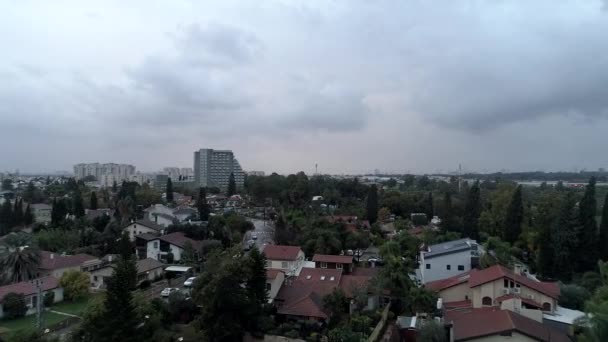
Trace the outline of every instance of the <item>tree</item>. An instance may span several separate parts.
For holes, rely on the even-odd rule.
[[[599,236],[596,221],[596,217],[597,205],[595,195],[595,187],[596,181],[595,177],[591,177],[587,186],[583,197],[579,204],[579,215],[580,225],[577,232],[578,250],[586,252],[573,254],[572,257],[578,256],[578,271],[584,271],[593,269],[597,263],[598,257],[598,240]],[[606,249],[606,246],[601,247]]]
[[[458,231],[457,225],[455,221],[455,216],[453,211],[451,194],[449,191],[445,193],[443,203],[443,215],[441,223],[441,227],[444,232],[449,232]]]
[[[420,329],[416,338],[416,342],[447,342],[448,340],[446,336],[446,330],[444,326],[440,323],[433,320],[427,320]]]
[[[78,218],[82,218],[85,214],[83,200],[81,192],[78,189],[74,194],[72,207],[73,209],[73,214]]]
[[[570,280],[575,269],[575,256],[577,253],[577,229],[578,223],[575,207],[576,203],[572,193],[567,193],[565,198],[559,210],[559,214],[552,226],[551,233],[551,237],[552,247],[554,252],[552,265],[553,269],[552,273],[559,279],[566,280]]]
[[[5,254],[1,256],[0,263],[0,268],[8,280],[15,283],[36,278],[40,261],[40,253],[35,247],[15,246],[11,246]]]
[[[55,226],[60,225],[62,221],[66,218],[66,216],[68,213],[67,207],[64,200],[63,199],[59,199],[59,200],[54,199],[51,212],[51,220],[53,225]]]
[[[13,190],[13,183],[12,179],[7,178],[2,181],[2,190],[6,190],[8,191]]]
[[[468,237],[475,240],[479,239],[479,219],[481,212],[481,206],[480,191],[479,182],[475,182],[473,186],[469,190],[469,192],[466,200],[464,217],[463,218],[463,233],[464,237]]]
[[[255,246],[249,254],[247,267],[249,272],[246,285],[250,297],[260,310],[267,303],[268,297],[268,292],[266,288],[266,256],[258,250]]]
[[[55,292],[53,291],[49,291],[44,294],[44,296],[43,303],[44,307],[51,307],[55,302]]]
[[[64,289],[64,293],[65,297],[69,300],[74,301],[84,298],[88,293],[90,281],[89,277],[86,273],[74,270],[71,270],[66,272],[61,276],[60,281],[60,286]]]
[[[27,308],[24,295],[12,292],[5,295],[3,299],[3,306],[4,316],[8,319],[13,319],[25,316],[26,312],[27,312]]]
[[[174,200],[173,187],[171,177],[167,178],[166,187],[166,200],[168,203],[172,203]]]
[[[423,206],[424,208],[423,212],[426,214],[429,219],[429,220],[433,218],[434,214],[434,210],[433,197],[432,192],[429,192],[427,196],[425,197]]]
[[[564,285],[562,284],[560,287],[559,305],[566,308],[576,310],[583,310],[586,301],[591,297],[591,293],[583,287],[574,284]]]
[[[233,173],[231,173],[229,177],[228,184],[227,192],[227,196],[231,196],[237,193],[236,185],[235,178]]]
[[[97,196],[95,191],[92,191],[90,197],[90,209],[95,210],[98,208],[98,203]]]
[[[23,217],[23,221],[26,226],[28,226],[34,223],[34,217],[31,210],[30,205],[31,204],[28,204],[24,213]]]
[[[17,198],[14,203],[13,216],[13,224],[15,225],[19,225],[23,223],[23,200],[21,199],[17,200]]]
[[[197,252],[190,241],[191,240],[187,240],[184,245],[180,260],[183,264],[191,266],[197,265],[196,264],[198,260],[197,256]]]
[[[343,290],[339,288],[336,288],[330,293],[323,297],[323,307],[330,312],[330,315],[333,320],[340,322],[345,315],[349,313],[349,303],[350,303]]]
[[[608,248],[605,247],[608,246],[608,194],[607,192],[604,202],[602,213],[602,217],[599,230],[599,247],[600,256],[601,260],[608,261]]]
[[[523,186],[519,185],[513,194],[510,202],[506,212],[504,231],[504,240],[512,244],[517,241],[522,231],[522,228],[524,212],[522,197],[522,187]]]
[[[13,226],[14,220],[12,207],[10,201],[5,200],[0,209],[0,235],[4,235],[8,234]]]
[[[210,209],[206,199],[206,190],[204,187],[200,187],[197,202],[197,207],[200,221],[208,221],[210,212]]]
[[[377,188],[375,184],[372,184],[369,190],[367,198],[366,207],[366,216],[371,225],[376,222],[378,217],[378,207]]]

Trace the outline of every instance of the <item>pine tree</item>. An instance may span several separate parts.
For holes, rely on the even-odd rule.
[[[445,193],[443,203],[443,210],[444,210],[442,219],[441,223],[441,227],[444,232],[455,231],[457,230],[453,210],[451,197],[451,193],[449,191]]]
[[[24,213],[23,217],[23,221],[26,226],[32,225],[31,224],[34,222],[34,218],[29,204],[28,204]]]
[[[117,182],[114,179],[112,186],[112,192],[115,193],[117,192],[118,188]]]
[[[228,183],[227,196],[231,196],[237,193],[236,185],[235,178],[233,173],[231,173],[229,177]]]
[[[465,211],[463,219],[463,231],[464,237],[468,237],[472,239],[479,239],[479,219],[481,212],[481,206],[480,191],[479,182],[475,182],[473,186],[470,187],[467,198],[465,206]]]
[[[197,207],[200,221],[208,221],[210,211],[208,203],[207,205],[206,194],[206,190],[204,187],[200,187],[197,202]]]
[[[600,258],[604,261],[608,261],[608,194],[607,192],[604,202],[602,213],[602,217],[599,232],[599,248]]]
[[[369,190],[367,198],[366,209],[366,216],[371,225],[376,222],[378,217],[378,207],[377,188],[375,184],[372,184]]]
[[[173,202],[174,199],[173,188],[172,182],[170,176],[168,179],[167,177],[166,190],[166,201],[169,203]]]
[[[572,193],[568,193],[559,211],[558,217],[552,226],[551,233],[551,239],[552,247],[554,252],[552,266],[553,264],[553,273],[558,279],[567,281],[570,280],[575,269],[575,256],[582,252],[577,250],[577,238],[578,222],[575,208],[576,202]]]
[[[13,211],[13,224],[15,225],[19,225],[23,223],[23,200],[21,199],[17,200],[16,198]]]
[[[268,298],[268,293],[266,287],[266,257],[254,246],[249,255],[249,259],[248,268],[249,272],[246,286],[249,292],[250,298],[252,298],[254,303],[256,303],[260,313],[263,306],[266,305]]]
[[[96,193],[97,192],[93,191],[90,196],[90,209],[95,210],[98,208],[98,203]]]
[[[596,181],[595,177],[591,177],[588,184],[584,195],[579,204],[579,219],[580,223],[577,235],[577,240],[579,244],[578,250],[586,252],[582,253],[577,253],[578,259],[578,266],[577,271],[583,272],[594,269],[597,263],[598,257],[598,240],[599,236],[596,221],[597,202],[595,196],[595,187]]]
[[[73,214],[78,218],[83,217],[85,214],[83,199],[81,194],[79,190],[77,190],[74,195],[72,206],[73,210]]]
[[[516,189],[512,196],[511,200],[507,209],[504,224],[503,236],[503,240],[508,242],[512,244],[518,239],[522,231],[522,226],[524,217],[524,212],[522,196],[522,187],[520,184]]]
[[[434,214],[434,210],[433,197],[432,192],[429,192],[427,197],[425,198],[425,202],[424,209],[426,214],[429,221],[433,218]]]
[[[563,206],[562,199],[558,192],[545,192],[537,202],[535,215],[530,215],[535,217],[531,225],[539,234],[538,238],[537,267],[538,272],[545,277],[550,278],[554,278],[553,260],[555,252],[553,246],[552,228],[560,214],[560,210]]]
[[[2,205],[0,209],[0,235],[4,235],[10,232],[10,230],[13,226],[13,212],[11,204],[9,200],[5,200]]]

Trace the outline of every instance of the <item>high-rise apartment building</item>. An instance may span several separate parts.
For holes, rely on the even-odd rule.
[[[235,159],[232,150],[226,150],[200,149],[194,152],[194,175],[195,183],[201,187],[217,187],[221,189],[227,189],[229,181],[230,173],[234,174],[235,182],[237,187],[243,187],[244,183],[244,174],[238,160]]]
[[[98,163],[83,163],[74,165],[74,174],[76,179],[82,179],[88,176],[94,176],[99,181],[103,183],[113,182],[115,181],[118,183],[124,180],[129,180],[132,175],[135,174],[135,166],[127,164],[106,163],[102,164]]]

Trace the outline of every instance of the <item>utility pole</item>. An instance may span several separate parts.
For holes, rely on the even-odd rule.
[[[42,280],[38,279],[37,278],[34,282],[34,283],[36,287],[37,298],[36,305],[37,310],[36,315],[36,330],[40,332],[43,328],[43,307],[42,290],[41,285],[42,287]]]

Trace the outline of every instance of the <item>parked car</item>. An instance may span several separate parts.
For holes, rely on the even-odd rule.
[[[253,240],[257,240],[258,236],[257,238],[257,234],[252,234],[251,239]]]
[[[368,261],[371,265],[372,263],[377,266],[382,266],[384,265],[384,261],[380,258],[378,257],[374,257],[376,258],[372,258],[368,259]]]
[[[177,292],[180,289],[176,288],[166,288],[161,291],[161,296],[164,297],[169,297],[171,293]]]
[[[187,279],[184,283],[184,287],[189,287],[193,286],[194,282],[196,278],[197,277],[191,277]]]

